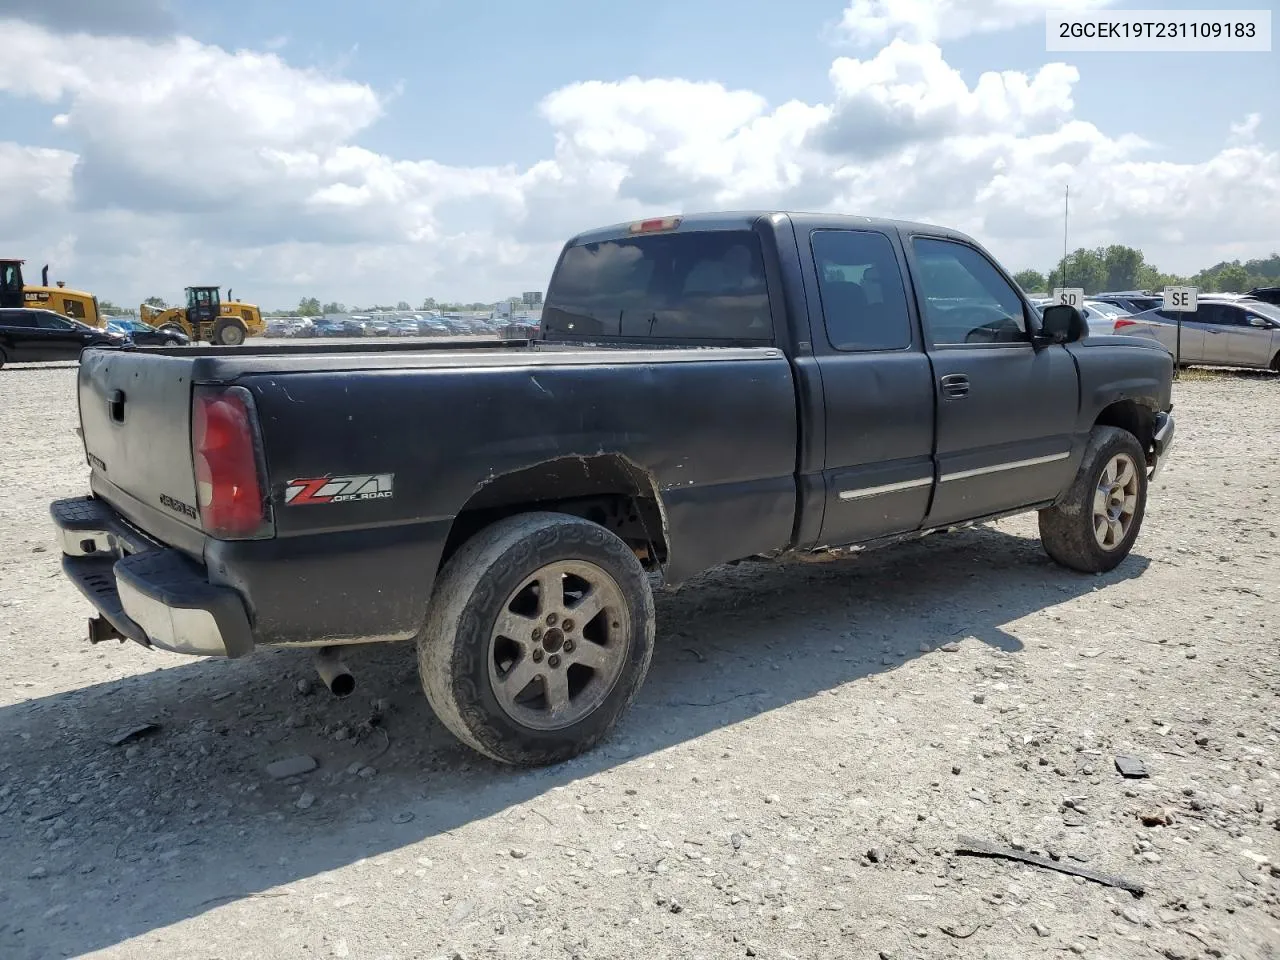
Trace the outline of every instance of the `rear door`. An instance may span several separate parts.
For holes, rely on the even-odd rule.
[[[823,322],[813,322],[814,346],[825,399],[825,508],[820,538],[822,545],[846,544],[919,529],[924,519],[934,484],[933,446],[935,394],[929,361],[909,308],[902,260],[896,237],[873,230],[815,229],[807,235],[817,275],[813,278]]]
[[[938,484],[926,525],[935,526],[994,514],[1055,498],[1068,480],[1079,402],[1078,377],[1073,359],[1064,346],[1032,347],[1030,309],[1013,283],[977,246],[952,238],[919,234],[909,237],[909,261],[938,393],[936,452]]]
[[[40,336],[33,311],[21,309],[8,309],[0,313],[0,347],[11,362],[26,362],[40,359]]]
[[[1203,347],[1198,358],[1207,363],[1228,365],[1231,361],[1229,345],[1231,329],[1233,325],[1232,307],[1228,304],[1201,301],[1195,314],[1193,323],[1203,330]],[[1184,358],[1188,356],[1184,339],[1183,352]]]

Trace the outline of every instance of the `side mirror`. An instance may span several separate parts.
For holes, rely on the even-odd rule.
[[[1088,334],[1088,325],[1081,313],[1074,307],[1066,304],[1053,304],[1045,307],[1042,312],[1042,321],[1039,339],[1043,345],[1077,342]]]
[[[1269,329],[1273,328],[1273,324],[1266,319],[1258,316],[1250,315],[1248,318],[1248,324],[1253,327],[1265,329]]]

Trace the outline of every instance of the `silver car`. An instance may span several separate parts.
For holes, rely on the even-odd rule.
[[[1195,312],[1182,314],[1181,359],[1183,363],[1271,369],[1280,372],[1280,307],[1254,299],[1224,299],[1202,296]],[[1155,338],[1172,353],[1176,353],[1178,314],[1157,308],[1133,315],[1115,331],[1119,334]]]

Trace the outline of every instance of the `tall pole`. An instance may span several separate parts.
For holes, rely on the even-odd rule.
[[[1063,288],[1067,288],[1068,282],[1067,264],[1068,262],[1068,231],[1069,209],[1069,184],[1067,184],[1064,195],[1064,242],[1063,265],[1063,277],[1062,284]]]

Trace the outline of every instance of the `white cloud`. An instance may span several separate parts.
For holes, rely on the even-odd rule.
[[[0,22],[0,34],[20,40],[24,58],[0,60],[0,91],[47,105],[52,130],[68,150],[0,142],[0,234],[18,239],[20,256],[54,263],[55,275],[121,302],[156,294],[173,298],[185,283],[221,282],[267,305],[286,305],[305,295],[359,302],[430,296],[472,299],[543,287],[559,247],[569,235],[592,226],[666,212],[752,207],[838,211],[931,220],[971,231],[1014,267],[1047,265],[1058,256],[1062,186],[1072,183],[1073,243],[1131,242],[1167,269],[1191,270],[1221,258],[1269,253],[1280,212],[1280,156],[1257,141],[1258,118],[1233,125],[1230,143],[1201,163],[1173,163],[1137,135],[1109,135],[1075,113],[1076,68],[1056,62],[1032,72],[987,72],[969,84],[932,39],[1026,13],[1027,3],[985,0],[969,7],[965,28],[947,3],[931,5],[933,20],[867,56],[835,60],[825,101],[771,104],[756,92],[676,78],[573,83],[544,97],[538,109],[555,134],[554,154],[528,166],[455,166],[374,152],[359,142],[371,124],[394,109],[394,95],[343,77],[293,66],[276,53],[226,50],[183,37],[157,40],[60,35],[24,22]],[[920,22],[919,7],[893,5],[898,24]]]
[[[1257,131],[1261,123],[1261,115],[1257,113],[1250,113],[1244,120],[1230,125],[1230,142],[1234,144],[1248,144],[1254,142]]]
[[[1043,19],[1048,11],[1086,11],[1112,6],[1116,0],[851,0],[840,21],[840,32],[851,41],[860,45],[875,46],[900,38],[911,42],[952,40],[975,34],[994,32]]]

